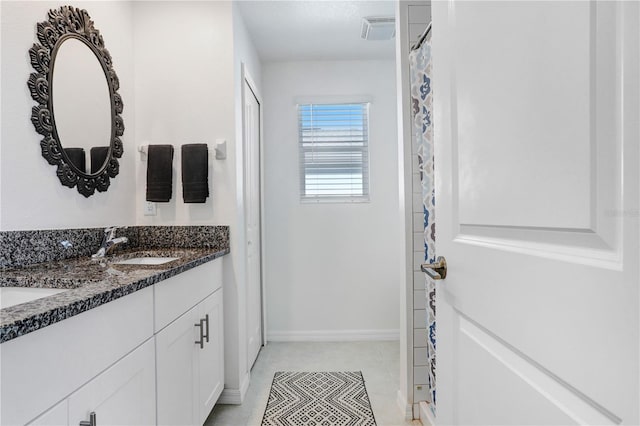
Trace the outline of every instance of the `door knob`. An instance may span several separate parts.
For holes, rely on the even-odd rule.
[[[446,260],[443,256],[439,256],[436,260],[436,262],[430,263],[423,263],[421,266],[421,270],[434,280],[438,280],[445,279],[447,274],[447,267]]]

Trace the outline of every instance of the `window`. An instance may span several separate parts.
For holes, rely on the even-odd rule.
[[[368,201],[369,194],[368,145],[368,103],[351,103],[347,104],[298,104],[300,183],[302,201]]]

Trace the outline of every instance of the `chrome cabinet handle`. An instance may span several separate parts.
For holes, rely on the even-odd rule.
[[[207,344],[209,341],[209,316],[207,313],[204,320],[206,323],[206,336],[205,336]]]
[[[200,322],[193,325],[200,328],[200,339],[199,341],[197,340],[196,339],[195,344],[199,344],[201,349],[203,349],[204,345],[204,324],[203,326],[204,319],[202,319],[199,321]]]
[[[439,256],[436,260],[436,262],[430,263],[423,263],[421,266],[421,271],[425,273],[434,280],[438,280],[445,279],[447,275],[447,265],[446,260],[443,256]]]
[[[96,413],[95,412],[91,412],[89,417],[90,417],[89,421],[81,421],[79,422],[79,426],[97,426],[96,415]]]

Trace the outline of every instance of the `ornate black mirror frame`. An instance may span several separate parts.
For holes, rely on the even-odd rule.
[[[29,51],[31,65],[36,71],[29,76],[28,85],[32,98],[39,104],[32,108],[31,120],[37,133],[44,137],[40,143],[43,157],[52,165],[57,166],[57,175],[63,185],[72,188],[77,185],[78,192],[87,197],[93,195],[96,189],[101,192],[106,191],[110,184],[110,178],[114,178],[119,172],[119,163],[117,159],[123,155],[123,145],[120,138],[124,132],[124,124],[122,119],[123,103],[119,93],[119,80],[113,68],[111,55],[105,47],[103,38],[95,27],[87,11],[69,6],[63,6],[58,9],[51,9],[48,13],[48,20],[37,23],[37,37],[41,44],[35,43]],[[91,49],[102,66],[108,85],[111,114],[111,126],[110,145],[106,160],[101,169],[95,173],[89,174],[75,166],[69,159],[63,149],[56,127],[53,108],[52,93],[53,74],[56,55],[62,43],[69,38],[74,38],[82,42]]]

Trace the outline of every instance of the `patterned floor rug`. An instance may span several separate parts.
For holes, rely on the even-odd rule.
[[[274,378],[261,426],[375,426],[376,424],[361,372],[276,372]]]

